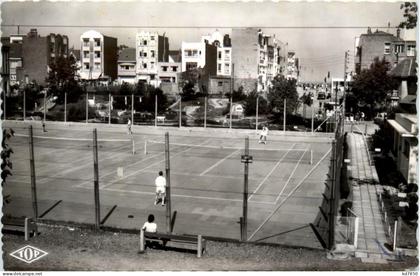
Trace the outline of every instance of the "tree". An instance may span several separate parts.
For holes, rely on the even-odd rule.
[[[384,59],[375,58],[369,69],[365,69],[355,76],[353,84],[352,92],[354,96],[358,101],[358,106],[366,113],[367,117],[371,117],[376,111],[384,108],[386,103],[387,96],[392,90],[397,88],[397,83],[388,73],[390,67],[388,62]]]
[[[201,68],[194,68],[196,69],[191,69],[181,73],[179,81],[179,86],[182,91],[181,96],[184,101],[194,100],[200,97],[208,95],[206,87],[205,80],[203,77],[205,74],[205,70]]]
[[[257,97],[259,97],[258,102],[258,113],[261,114],[267,114],[269,110],[268,109],[268,104],[266,99],[258,95],[258,93],[254,90],[247,95],[244,102],[245,115],[248,116],[254,116],[256,115],[256,111]]]
[[[64,93],[67,92],[68,94],[67,102],[74,102],[78,101],[80,96],[83,92],[83,89],[79,85],[76,79],[77,64],[74,58],[71,54],[69,57],[58,56],[55,60],[48,65],[50,69],[46,80],[49,86],[49,90],[52,95],[57,96],[57,103],[61,104],[64,103]]]
[[[416,28],[417,18],[417,6],[416,2],[406,2],[403,4],[401,4],[400,9],[403,9],[404,11],[404,15],[405,21],[401,22],[399,25],[400,29],[401,28],[411,29]]]
[[[310,106],[309,107],[313,104],[312,96],[313,97],[312,93],[310,91],[308,94],[304,93],[300,98],[303,104],[303,115],[306,119],[306,106]]]
[[[289,114],[293,113],[298,105],[298,95],[296,87],[296,79],[287,79],[281,75],[277,75],[273,80],[267,96],[269,102],[270,108],[274,113],[283,113],[284,99],[286,99],[286,112]]]

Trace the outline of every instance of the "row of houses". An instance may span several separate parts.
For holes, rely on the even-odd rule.
[[[241,85],[246,93],[255,90],[266,93],[275,75],[281,74],[288,78],[298,78],[298,59],[295,53],[288,50],[287,43],[282,42],[273,35],[269,35],[257,28],[240,28],[232,30],[231,36],[227,34],[222,34],[217,30],[211,34],[202,36],[200,41],[194,42],[187,42],[183,41],[178,49],[174,50],[170,48],[169,39],[166,35],[155,32],[143,31],[137,33],[134,48],[119,46],[117,38],[111,37],[94,30],[85,31],[80,37],[80,47],[69,47],[68,36],[59,34],[39,35],[36,29],[31,29],[27,35],[11,35],[7,37],[2,37],[2,51],[8,61],[3,67],[9,70],[10,85],[18,84],[32,81],[45,85],[49,65],[58,56],[67,57],[71,55],[76,59],[78,66],[78,75],[81,81],[105,84],[114,83],[135,83],[142,81],[156,87],[160,87],[167,93],[179,93],[179,79],[182,72],[198,69],[206,81],[206,88],[208,93],[223,94],[229,92],[233,78],[233,88],[238,89]]]
[[[384,125],[386,134],[390,139],[391,150],[390,154],[394,159],[398,169],[408,183],[417,183],[418,149],[418,126],[416,104],[417,93],[416,30],[403,30],[397,29],[395,34],[376,30],[374,33],[369,27],[367,32],[359,37],[356,42],[355,66],[355,70],[358,75],[362,70],[369,68],[375,58],[385,59],[390,65],[390,69],[389,74],[398,80],[399,86],[391,95],[392,105],[399,108],[400,112],[395,115],[395,118],[386,120]]]

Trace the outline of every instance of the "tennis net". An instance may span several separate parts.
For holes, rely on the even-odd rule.
[[[198,157],[220,159],[240,159],[242,154],[244,153],[244,148],[226,145],[201,145],[181,143],[170,143],[169,146],[170,152],[181,153],[183,157]],[[312,164],[314,157],[313,151],[309,147],[300,149],[288,148],[249,147],[249,153],[253,158],[254,161],[260,161],[277,162],[279,161],[293,163]],[[144,154],[150,154],[164,152],[165,150],[165,142],[150,140],[145,140],[144,145]]]

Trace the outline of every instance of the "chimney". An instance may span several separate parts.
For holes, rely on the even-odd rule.
[[[397,36],[397,38],[401,38],[400,37],[401,30],[398,28],[396,32]]]
[[[368,26],[367,33],[368,34],[372,34],[371,28],[369,27]]]
[[[28,34],[29,37],[37,37],[38,33],[37,35],[37,29],[30,29],[30,32]]]

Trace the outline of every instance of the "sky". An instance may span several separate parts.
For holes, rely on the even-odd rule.
[[[403,13],[400,9],[400,2],[275,2],[268,1],[250,2],[223,2],[215,1],[199,2],[150,1],[88,2],[17,2],[11,1],[1,3],[2,35],[17,34],[17,25],[21,25],[19,34],[26,34],[31,27],[36,28],[42,36],[52,32],[69,35],[70,46],[79,47],[79,37],[85,31],[94,29],[106,35],[117,37],[119,45],[124,44],[131,47],[135,47],[135,35],[140,30],[154,30],[169,37],[170,49],[180,49],[182,41],[199,41],[202,35],[206,35],[217,29],[222,33],[230,34],[233,27],[258,27],[268,34],[275,34],[278,39],[288,44],[288,50],[295,51],[300,60],[301,70],[301,80],[306,81],[322,81],[329,70],[332,77],[342,77],[344,73],[344,52],[350,50],[350,68],[353,68],[355,39],[369,28],[387,31],[388,22],[391,27],[388,31],[395,34],[395,28],[403,19]]]

